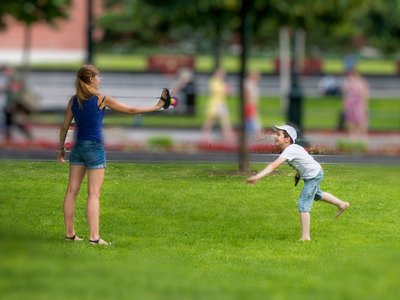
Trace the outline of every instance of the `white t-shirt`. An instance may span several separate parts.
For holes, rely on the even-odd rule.
[[[302,146],[295,144],[291,144],[281,153],[280,157],[287,159],[288,164],[292,167],[299,172],[302,179],[309,179],[313,178],[317,176],[321,170],[321,165],[316,161],[314,159]]]

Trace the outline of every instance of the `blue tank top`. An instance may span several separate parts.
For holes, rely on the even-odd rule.
[[[98,106],[98,96],[93,96],[87,100],[81,101],[83,107],[79,107],[77,96],[75,95],[73,99],[72,111],[76,126],[75,135],[75,142],[86,141],[94,141],[104,143],[103,138],[103,133],[102,128],[103,118],[105,113],[105,109],[101,110]]]

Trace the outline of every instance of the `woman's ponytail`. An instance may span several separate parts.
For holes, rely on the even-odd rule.
[[[82,107],[82,101],[86,100],[90,98],[95,95],[99,95],[98,91],[97,90],[92,84],[92,78],[98,75],[99,73],[98,69],[92,65],[84,65],[78,70],[76,80],[76,93],[78,100],[79,107]]]

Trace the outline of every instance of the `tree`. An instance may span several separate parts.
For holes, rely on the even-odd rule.
[[[354,19],[355,28],[361,28],[364,30],[358,34],[363,35],[367,43],[379,49],[385,53],[395,53],[399,50],[400,44],[399,35],[400,37],[400,0],[388,0],[384,1],[367,1],[358,15]]]
[[[0,24],[3,29],[6,25],[4,21],[4,17],[8,15],[21,22],[29,26],[37,22],[44,21],[48,23],[52,23],[55,19],[60,17],[64,18],[68,17],[68,11],[67,9],[70,5],[71,0],[14,0],[12,1],[4,1],[0,7]]]
[[[106,4],[112,11],[101,20],[101,24],[106,30],[106,37],[116,36],[120,35],[132,38],[141,43],[149,43],[164,44],[168,41],[176,44],[181,40],[188,40],[197,45],[207,44],[212,45],[214,56],[214,69],[219,67],[224,41],[237,34],[241,40],[242,65],[240,86],[242,91],[243,79],[246,72],[245,57],[247,53],[244,48],[243,35],[247,31],[258,40],[265,44],[267,35],[268,43],[277,39],[277,33],[282,26],[287,26],[295,30],[299,28],[315,30],[321,27],[328,31],[340,24],[346,23],[351,12],[361,4],[362,0],[329,0],[325,1],[311,0],[306,1],[292,0],[272,0],[268,1],[262,0],[204,0],[193,1],[175,0],[164,1],[144,0],[128,1],[124,0],[107,0]],[[241,125],[241,157],[247,156],[243,147],[246,140],[243,121]],[[243,158],[242,171],[247,169],[247,163]],[[244,14],[247,25],[243,26]],[[240,106],[243,111],[243,98]],[[276,35],[271,40],[271,33]],[[327,22],[328,26],[321,26]]]
[[[135,45],[161,45],[176,44],[183,40],[192,42],[196,47],[195,51],[203,48],[207,45],[213,48],[215,67],[220,65],[221,50],[223,46],[223,42],[228,38],[230,33],[238,30],[240,25],[240,1],[234,0],[201,0],[195,1],[173,0],[166,1],[146,0],[106,0],[104,4],[109,12],[102,17],[99,22],[105,31],[105,40],[112,40],[119,39],[125,47],[130,48]]]
[[[400,45],[399,35],[400,27],[400,0],[377,1],[373,0],[307,0],[303,1],[295,0],[253,0],[248,14],[252,24],[252,46],[274,50],[278,47],[278,34],[280,26],[287,26],[293,28],[303,28],[307,33],[307,45],[314,49],[319,49],[323,51],[348,51],[353,45],[354,38],[358,36],[364,37],[367,43],[387,53],[396,52]],[[122,46],[131,49],[135,46],[171,45],[178,46],[185,51],[199,52],[213,48],[215,64],[219,63],[220,52],[239,30],[240,22],[239,12],[241,0],[170,0],[166,1],[146,0],[104,0],[107,12],[101,17],[100,24],[106,31],[105,39],[114,44],[118,40]]]

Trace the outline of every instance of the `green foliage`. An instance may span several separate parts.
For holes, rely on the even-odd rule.
[[[324,165],[325,175],[322,188],[351,202],[352,206],[338,220],[334,220],[335,208],[322,202],[314,203],[311,224],[313,241],[309,243],[297,243],[300,232],[296,201],[301,187],[293,187],[291,168],[284,166],[254,187],[244,184],[244,175],[237,172],[237,167],[231,164],[131,164],[109,163],[101,197],[101,236],[113,243],[110,247],[92,246],[87,241],[87,225],[85,220],[86,178],[77,201],[76,230],[86,240],[79,243],[64,242],[62,203],[68,174],[67,165],[47,162],[22,162],[0,161],[0,296],[6,299],[267,299],[398,299],[400,295],[398,282],[400,266],[398,235],[399,221],[396,212],[400,210],[398,176],[398,166]],[[265,166],[259,164],[251,166],[253,170],[259,170]]]
[[[253,0],[250,5],[249,28],[251,35],[252,45],[265,51],[278,48],[278,36],[279,28],[286,26],[293,28],[304,28],[307,33],[308,54],[320,56],[321,51],[337,51],[345,53],[356,51],[359,46],[354,44],[355,38],[362,39],[364,44],[373,46],[387,53],[395,53],[399,47],[400,7],[399,0],[379,1],[367,0],[336,0],[322,1],[318,0],[302,1],[295,0],[287,1],[275,0],[271,1]],[[105,30],[105,44],[111,47],[121,49],[127,52],[134,50],[137,46],[148,45],[161,45],[172,48],[184,53],[195,53],[201,51],[219,51],[215,48],[226,49],[233,44],[238,42],[238,32],[241,23],[240,16],[241,1],[233,0],[208,1],[200,0],[191,1],[173,0],[163,2],[139,0],[134,1],[122,0],[107,0],[106,2],[107,11],[98,22]]]
[[[139,0],[135,1],[114,0],[105,2],[108,12],[101,18],[99,24],[106,29],[106,40],[115,41],[116,37],[120,43],[127,44],[166,44],[166,42],[178,45],[183,41],[194,44],[196,49],[200,49],[206,46],[210,50],[219,47],[223,48],[233,41],[238,39],[237,34],[241,24],[240,14],[241,2],[236,0],[204,1],[185,1],[177,0],[164,2]],[[249,19],[249,29],[252,34],[253,44],[257,45],[277,47],[279,27],[288,26],[295,28],[304,28],[310,33],[311,44],[315,43],[325,45],[326,35],[332,35],[336,38],[348,41],[354,31],[351,16],[362,5],[363,1],[344,1],[340,0],[324,1],[278,1],[255,1],[250,4]]]
[[[363,29],[364,36],[372,46],[376,47],[387,53],[396,53],[400,46],[400,40],[397,38],[400,34],[400,0],[390,0],[388,1],[367,1],[366,5],[364,5],[362,13],[357,16],[356,20],[356,24]]]
[[[149,147],[153,150],[165,150],[169,148],[173,145],[173,140],[172,142],[171,138],[164,136],[157,136],[149,138],[148,142],[147,142]]]
[[[368,147],[367,144],[359,141],[343,140],[339,140],[341,141],[338,141],[337,149],[342,153],[361,154],[367,153],[366,152]]]
[[[104,2],[109,12],[100,18],[99,25],[105,29],[105,43],[111,42],[115,46],[117,39],[119,47],[129,51],[139,45],[153,45],[157,44],[166,46],[179,43],[183,40],[192,43],[198,47],[203,48],[205,43],[211,45],[221,39],[226,39],[226,33],[230,31],[235,31],[238,27],[238,2],[226,0],[222,1],[184,1],[178,0],[161,2],[155,1],[135,0],[137,1],[113,0]],[[192,46],[186,51],[193,52]],[[204,16],[210,16],[205,19]]]
[[[13,0],[11,1],[2,1],[0,8],[0,26],[4,28],[5,24],[3,19],[6,15],[10,15],[16,20],[24,23],[28,26],[38,22],[43,21],[50,23],[55,19],[60,18],[68,18],[68,8],[72,0]]]

